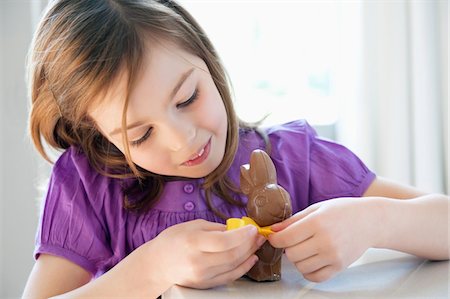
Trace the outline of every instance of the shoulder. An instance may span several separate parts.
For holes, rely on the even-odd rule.
[[[109,183],[111,179],[101,174],[91,166],[87,157],[83,151],[78,147],[72,146],[65,151],[58,159],[55,163],[52,170],[52,176],[59,178],[59,181],[62,182],[67,180],[74,181],[81,181],[82,184],[86,186],[93,185],[93,184],[98,186],[98,183]]]
[[[271,155],[272,159],[283,160],[285,161],[293,156],[296,159],[303,159],[308,158],[310,150],[312,145],[318,137],[314,128],[305,120],[297,120],[286,123],[263,128],[269,138],[271,149]]]
[[[259,131],[266,135],[270,141],[271,153],[270,155],[272,159],[283,156],[286,153],[292,153],[292,149],[295,148],[297,153],[304,151],[308,151],[311,144],[317,136],[316,132],[309,124],[306,120],[301,119],[285,123],[269,126],[259,128]],[[239,136],[240,139],[236,159],[239,163],[243,164],[247,163],[251,152],[255,149],[265,149],[265,144],[263,136],[255,129],[241,129]]]
[[[304,119],[301,119],[293,121],[268,127],[261,128],[264,129],[270,137],[278,137],[282,138],[296,136],[308,136],[313,137],[317,136],[317,134],[313,127]]]
[[[55,175],[56,174],[61,177],[73,177],[74,174],[79,177],[83,177],[89,176],[96,173],[95,169],[90,165],[87,157],[84,153],[79,147],[72,146],[65,150],[57,160],[54,165],[52,171]]]
[[[306,120],[298,120],[266,127],[260,127],[260,131],[267,136],[270,143],[270,150],[269,154],[278,172],[281,176],[285,173],[287,177],[290,172],[306,171],[309,165],[311,154],[311,147],[317,137],[315,130],[310,126]],[[239,177],[239,166],[249,163],[251,152],[256,149],[266,149],[264,138],[255,130],[241,130],[239,147],[235,157],[235,159],[231,168],[234,172],[232,178],[238,181]]]
[[[261,131],[269,137],[270,137],[271,141],[277,141],[281,139],[286,139],[291,140],[292,137],[302,137],[313,138],[318,136],[315,130],[307,121],[303,119],[299,119],[285,123],[268,126],[263,126],[259,127],[259,131]],[[253,146],[262,146],[263,137],[254,129],[240,129],[240,144],[250,144]]]
[[[271,126],[265,127],[265,130],[270,133],[270,132],[285,131],[291,131],[295,132],[300,131],[304,131],[312,127],[310,125],[305,119],[297,119],[299,120],[294,120],[289,122],[278,124],[273,125]]]
[[[72,146],[65,151],[57,160],[53,167],[50,179],[47,200],[68,201],[72,201],[76,198],[73,204],[89,206],[95,209],[95,207],[102,207],[105,200],[118,192],[122,190],[121,180],[107,177],[101,174],[92,167],[89,162],[87,157],[80,148]]]

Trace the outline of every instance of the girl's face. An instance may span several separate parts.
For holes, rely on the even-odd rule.
[[[227,116],[222,99],[203,60],[182,50],[174,45],[164,44],[157,46],[152,46],[151,50],[144,60],[145,65],[135,87],[131,92],[127,113],[127,131],[131,156],[134,163],[147,170],[156,174],[194,178],[204,177],[213,171],[220,163],[224,155],[227,132]],[[121,125],[127,81],[127,76],[122,76],[106,94],[106,100],[90,111],[90,115],[96,122],[105,137],[123,152],[125,148],[122,140]]]

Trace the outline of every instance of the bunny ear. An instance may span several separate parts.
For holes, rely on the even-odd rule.
[[[254,185],[258,186],[272,183],[275,184],[277,183],[276,169],[271,159],[267,153],[261,150],[254,150],[251,155],[250,162],[250,173]]]
[[[240,187],[242,192],[246,195],[248,195],[253,185],[252,179],[251,179],[249,171],[250,166],[247,164],[240,166]]]

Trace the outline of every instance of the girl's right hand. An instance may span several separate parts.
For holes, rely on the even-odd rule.
[[[258,259],[254,253],[265,241],[264,237],[260,236],[254,226],[249,225],[238,229],[227,231],[225,225],[204,220],[194,220],[169,227],[148,244],[152,243],[152,259],[155,259],[160,267],[158,270],[164,281],[188,287],[204,289],[228,283],[239,278],[249,271]]]

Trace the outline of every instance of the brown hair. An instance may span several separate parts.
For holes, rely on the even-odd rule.
[[[120,151],[101,134],[87,112],[125,68],[128,75],[128,94],[134,85],[144,53],[146,38],[150,35],[162,37],[175,42],[185,50],[199,57],[205,61],[225,106],[228,122],[225,154],[219,166],[206,177],[203,185],[209,207],[220,216],[224,217],[211,204],[211,191],[232,204],[242,205],[230,195],[238,190],[225,175],[233,160],[238,146],[239,128],[256,129],[256,125],[246,123],[238,119],[233,108],[230,81],[212,44],[201,28],[189,13],[174,1],[159,1],[141,0],[131,1],[109,0],[62,0],[53,2],[48,8],[35,33],[29,56],[29,88],[31,103],[29,127],[34,145],[42,156],[52,163],[44,148],[44,142],[56,149],[63,150],[75,145],[82,149],[95,169],[105,175],[117,178],[137,178],[136,183],[125,191],[125,207],[130,210],[139,211],[146,210],[161,194],[165,182],[171,178],[149,172],[135,165],[130,157],[126,133],[126,113],[128,102],[127,95],[122,117],[122,134],[125,147],[124,154]],[[131,195],[143,192],[147,195],[137,200],[131,200]]]

